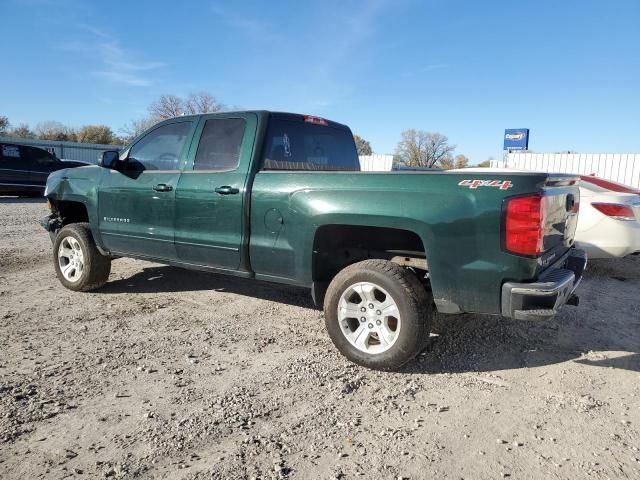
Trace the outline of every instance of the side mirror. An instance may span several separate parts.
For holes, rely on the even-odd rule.
[[[106,168],[111,169],[115,169],[116,165],[119,160],[119,152],[115,150],[111,150],[109,151],[104,151],[101,155],[99,165]]]

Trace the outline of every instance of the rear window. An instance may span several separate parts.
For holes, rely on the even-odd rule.
[[[359,161],[352,135],[348,129],[338,128],[328,125],[319,125],[305,122],[301,117],[299,121],[272,118],[268,126],[263,158],[263,170],[344,171],[360,171]]]

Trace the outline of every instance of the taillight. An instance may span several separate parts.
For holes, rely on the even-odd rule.
[[[595,202],[590,204],[596,209],[605,215],[613,218],[619,220],[629,221],[636,220],[633,210],[628,206],[623,204],[605,203]]]
[[[537,195],[523,197],[513,198],[507,202],[504,233],[505,237],[505,248],[508,252],[521,255],[536,257],[543,253],[544,226],[544,212],[542,196]]]

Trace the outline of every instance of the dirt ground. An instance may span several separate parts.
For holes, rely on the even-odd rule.
[[[296,478],[300,479],[367,478],[384,479],[459,478],[640,478],[640,258],[592,263],[580,290],[580,307],[566,307],[553,322],[529,323],[475,315],[439,317],[431,343],[417,360],[398,373],[380,373],[356,367],[338,354],[325,333],[321,313],[313,308],[307,292],[125,259],[114,261],[109,283],[98,292],[85,294],[65,290],[54,277],[49,237],[36,222],[47,213],[42,200],[0,198],[0,479],[65,478]]]

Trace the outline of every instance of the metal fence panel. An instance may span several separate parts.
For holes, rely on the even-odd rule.
[[[385,155],[375,154],[373,155],[359,156],[361,171],[391,171],[393,164],[393,155]]]
[[[539,153],[529,153],[509,152],[503,160],[491,160],[491,168],[510,168],[558,173],[570,173],[586,175],[595,175],[613,181],[640,188],[640,154],[588,154],[566,153],[557,154]]]

